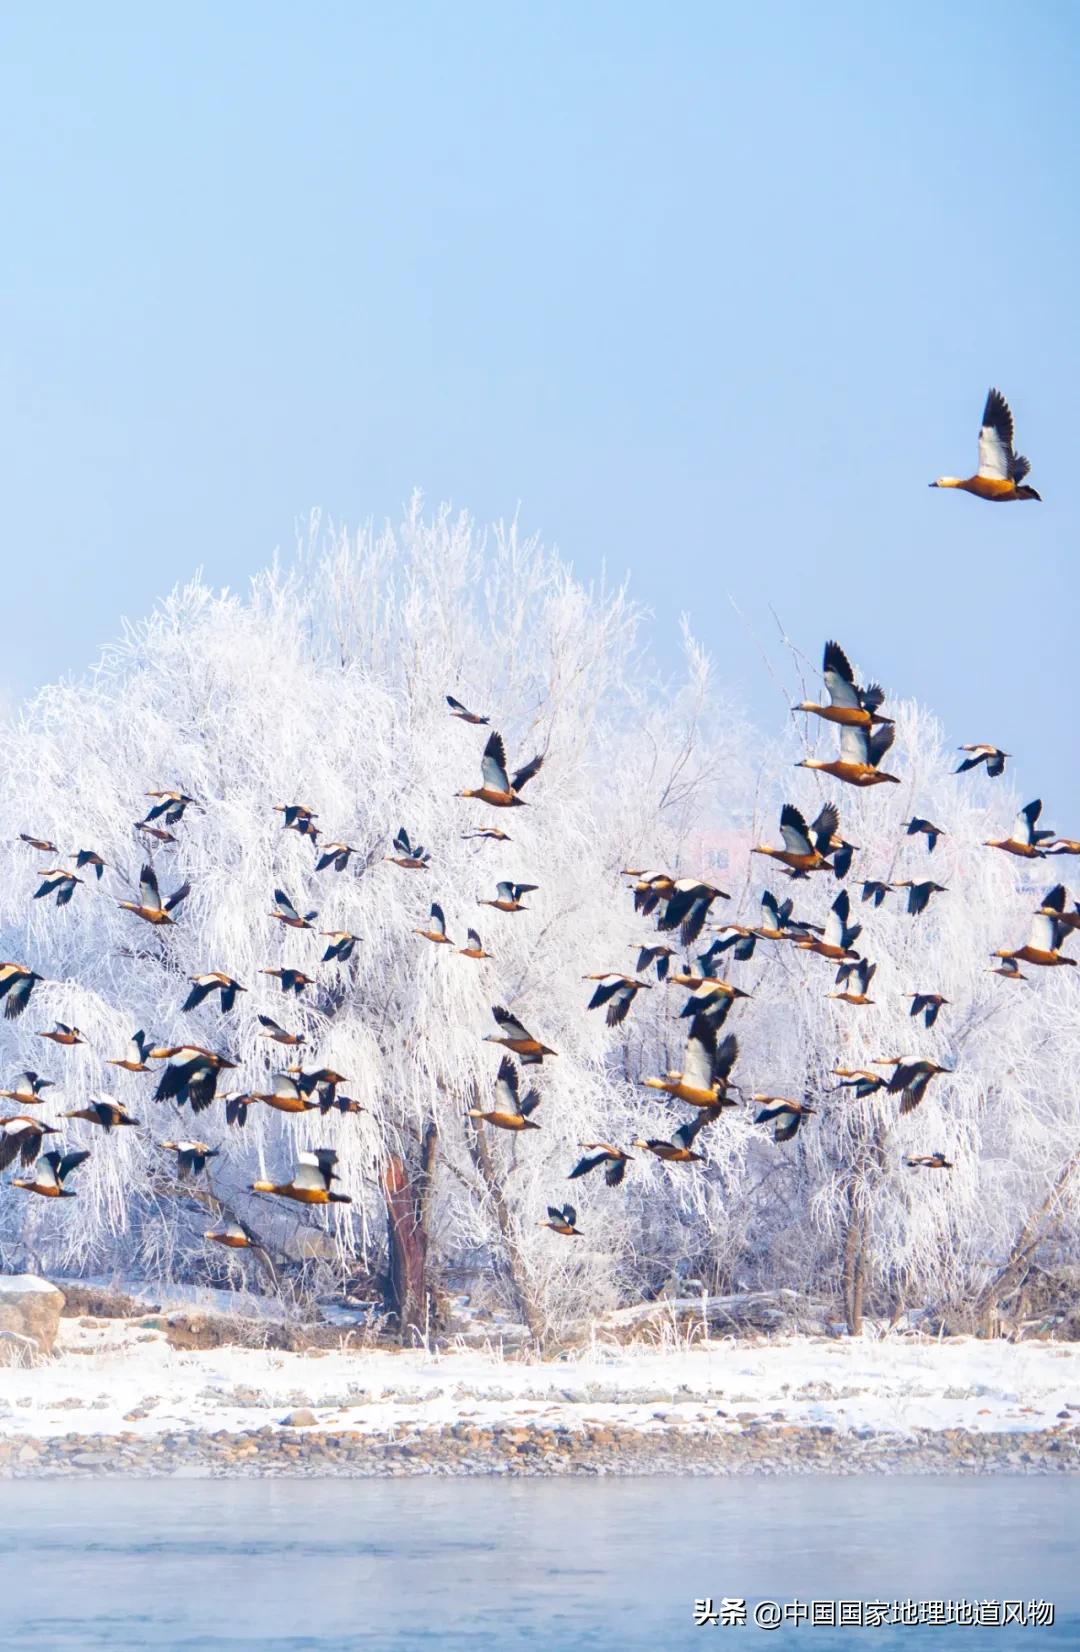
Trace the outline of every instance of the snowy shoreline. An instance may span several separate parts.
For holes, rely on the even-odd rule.
[[[901,1469],[908,1472],[1080,1471],[1080,1344],[911,1338],[715,1340],[673,1350],[600,1344],[544,1363],[499,1357],[497,1352],[309,1348],[294,1352],[234,1346],[174,1348],[160,1318],[129,1320],[63,1319],[53,1357],[33,1366],[0,1368],[0,1477],[67,1472],[176,1473],[773,1472]]]

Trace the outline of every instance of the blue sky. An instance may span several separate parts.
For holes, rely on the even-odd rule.
[[[631,571],[633,591],[656,613],[656,648],[673,663],[684,610],[754,715],[777,722],[785,711],[755,641],[774,649],[770,603],[809,655],[834,633],[869,674],[934,706],[955,741],[993,739],[1015,752],[1021,789],[1044,797],[1049,824],[1080,836],[1080,779],[1057,756],[1076,749],[1068,668],[1076,626],[1078,514],[1074,464],[1080,237],[1077,161],[1080,13],[1067,4],[836,5],[444,4],[237,4],[20,8],[0,21],[6,246],[0,272],[7,618],[0,672],[9,695],[89,663],[104,640],[197,566],[216,584],[242,585],[316,504],[339,521],[395,515],[414,486],[490,518],[519,512],[585,574]],[[1045,504],[1001,507],[926,488],[934,475],[971,469],[982,397],[992,381],[1008,395]]]

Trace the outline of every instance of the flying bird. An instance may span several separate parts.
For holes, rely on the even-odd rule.
[[[825,644],[822,670],[830,701],[829,705],[824,707],[808,701],[798,703],[793,709],[816,715],[835,724],[868,728],[875,724],[886,724],[893,721],[878,714],[885,693],[876,682],[861,690],[855,683],[854,674],[846,655],[836,642],[830,641]]]
[[[520,1076],[516,1066],[509,1056],[503,1056],[495,1082],[495,1105],[489,1110],[474,1108],[468,1110],[467,1116],[475,1120],[481,1120],[497,1128],[517,1132],[541,1128],[531,1117],[542,1097],[531,1087],[524,1096],[520,1097]]]
[[[850,893],[844,888],[836,898],[830,908],[822,936],[808,935],[794,941],[796,949],[814,952],[818,955],[834,961],[857,958],[852,946],[863,930],[861,924],[850,924]]]
[[[274,810],[284,815],[283,830],[292,830],[301,836],[307,836],[316,844],[319,836],[319,830],[314,823],[318,817],[316,812],[305,805],[295,803],[284,805],[275,805]]]
[[[431,903],[428,928],[415,928],[415,933],[435,944],[453,945],[452,941],[446,932],[445,918],[442,906],[437,903]]]
[[[147,792],[146,796],[158,800],[154,806],[146,812],[143,823],[152,822],[163,817],[167,826],[178,823],[189,806],[200,807],[194,797],[179,790],[156,790]]]
[[[344,872],[347,868],[351,856],[356,852],[353,847],[343,842],[324,843],[320,856],[315,865],[315,872],[321,872],[331,867],[337,872]]]
[[[521,806],[523,801],[518,794],[539,771],[543,763],[543,755],[537,755],[510,777],[507,768],[504,744],[500,733],[492,731],[485,746],[481,763],[481,784],[479,788],[463,790],[455,795],[480,800],[497,807]]]
[[[82,849],[77,852],[76,859],[76,869],[81,870],[88,866],[92,869],[98,881],[102,878],[105,867],[109,864],[95,851],[91,849]]]
[[[189,1101],[195,1115],[210,1105],[215,1097],[218,1079],[222,1070],[235,1068],[237,1064],[220,1054],[195,1046],[172,1046],[151,1050],[151,1057],[168,1063],[161,1073],[154,1095],[155,1101],[175,1100],[180,1107]]]
[[[138,902],[124,901],[117,902],[120,908],[131,912],[155,926],[170,924],[174,922],[170,914],[188,897],[191,887],[190,882],[185,882],[163,902],[161,897],[156,875],[151,865],[145,864],[140,875],[139,898]]]
[[[547,1220],[540,1221],[539,1225],[544,1226],[563,1236],[582,1236],[576,1225],[577,1215],[575,1208],[568,1203],[561,1207],[547,1206]]]
[[[15,1101],[23,1105],[36,1105],[47,1099],[42,1095],[42,1091],[55,1086],[55,1081],[41,1076],[32,1070],[27,1070],[17,1074],[10,1089],[0,1090],[0,1098]]]
[[[505,913],[513,913],[529,909],[520,899],[524,894],[535,892],[539,886],[501,881],[496,884],[496,899],[478,899],[477,904],[488,906]]]
[[[609,1187],[620,1186],[624,1179],[626,1167],[632,1156],[616,1146],[608,1143],[593,1142],[582,1144],[585,1156],[581,1157],[566,1179],[578,1179],[605,1165],[604,1180]]]
[[[808,828],[804,816],[794,805],[784,803],[780,817],[780,832],[784,846],[781,850],[764,844],[754,847],[750,852],[778,860],[791,870],[804,874],[817,870],[829,869],[828,855],[831,849],[832,839],[839,826],[839,811],[833,803],[826,803],[817,816],[812,827]]]
[[[990,388],[984,408],[978,441],[978,467],[975,475],[964,479],[948,476],[940,477],[928,486],[936,488],[957,488],[991,502],[1007,502],[1015,500],[1040,500],[1041,496],[1032,486],[1022,485],[1031,468],[1027,458],[1015,453],[1013,416],[1006,401],[998,390]]]
[[[888,882],[873,880],[862,881],[861,887],[862,893],[861,897],[864,902],[872,901],[875,909],[880,907],[884,901],[888,893],[894,891],[897,886]]]
[[[289,1182],[280,1184],[259,1180],[251,1184],[252,1191],[271,1194],[304,1204],[351,1203],[351,1197],[331,1189],[331,1183],[338,1178],[334,1168],[338,1155],[332,1148],[298,1152],[295,1169]]]
[[[0,1117],[0,1171],[6,1169],[18,1159],[24,1167],[32,1166],[39,1153],[45,1135],[59,1133],[56,1128],[30,1116]]]
[[[220,971],[211,971],[189,977],[192,987],[182,1006],[182,1012],[189,1012],[203,1003],[205,999],[215,992],[220,994],[220,1010],[223,1014],[232,1011],[238,993],[247,992],[246,988],[230,976]]]
[[[806,1118],[814,1114],[816,1109],[807,1102],[784,1097],[777,1097],[766,1094],[755,1094],[750,1097],[750,1101],[761,1106],[754,1120],[755,1124],[774,1124],[773,1140],[777,1143],[785,1143],[793,1138]]]
[[[620,973],[599,973],[582,977],[587,981],[595,981],[597,985],[587,1006],[589,1011],[607,1005],[606,1021],[607,1027],[615,1027],[624,1021],[639,990],[651,990],[651,984]]]
[[[248,1091],[228,1091],[220,1098],[224,1101],[226,1123],[228,1126],[245,1127],[247,1121],[248,1109],[255,1099]]]
[[[501,1006],[492,1006],[492,1014],[499,1028],[499,1035],[489,1034],[484,1037],[484,1041],[503,1045],[521,1058],[523,1064],[541,1064],[545,1056],[557,1053],[534,1038],[524,1027],[520,1021]]]
[[[446,701],[452,716],[468,724],[480,726],[489,724],[489,717],[480,715],[471,711],[461,702],[452,695],[445,695]]]
[[[314,984],[314,979],[299,969],[287,967],[275,967],[273,968],[261,968],[259,973],[279,980],[281,991],[299,996],[310,986]]]
[[[681,1071],[669,1070],[663,1077],[646,1077],[640,1081],[644,1086],[660,1091],[698,1107],[716,1110],[737,1104],[727,1100],[725,1093],[730,1083],[730,1074],[739,1050],[735,1034],[728,1034],[718,1046],[716,1021],[708,1015],[699,1015],[691,1023]]]
[[[657,980],[663,982],[667,976],[674,949],[664,944],[651,945],[640,945],[636,943],[629,943],[638,953],[635,972],[640,975],[654,965]]]
[[[899,1062],[886,1087],[888,1094],[901,1094],[900,1116],[905,1116],[915,1109],[924,1098],[927,1088],[934,1077],[950,1070],[928,1060]]]
[[[864,728],[849,725],[841,726],[839,756],[834,760],[803,758],[796,766],[826,773],[848,784],[864,788],[887,782],[900,783],[899,777],[880,770],[879,764],[894,742],[895,730],[893,724],[886,724],[871,731]]]
[[[205,1167],[209,1159],[218,1155],[220,1149],[210,1147],[206,1143],[195,1141],[164,1141],[160,1144],[162,1149],[174,1151],[177,1157],[177,1174],[182,1179],[199,1175]]]
[[[108,1133],[113,1129],[125,1126],[138,1127],[142,1121],[130,1116],[125,1106],[108,1095],[89,1100],[85,1107],[65,1112],[62,1117],[82,1120],[100,1127]]]
[[[481,938],[475,929],[469,928],[467,932],[467,946],[457,949],[459,954],[475,960],[487,959],[492,956],[484,948]]]
[[[904,1163],[909,1168],[944,1169],[949,1170],[953,1168],[953,1161],[948,1160],[943,1152],[937,1151],[927,1155],[905,1157]]]
[[[1074,840],[1063,837],[1051,837],[1050,841],[1043,843],[1043,853],[1049,855],[1080,855],[1080,840]]]
[[[1063,955],[1060,950],[1069,933],[1069,927],[1063,920],[1067,893],[1063,885],[1055,885],[1046,895],[1031,920],[1028,939],[1021,947],[1013,950],[999,949],[992,955],[1013,966],[1022,961],[1041,967],[1075,966],[1077,960]]]
[[[313,1099],[311,1094],[314,1084],[306,1091],[299,1080],[288,1072],[275,1072],[273,1076],[273,1089],[269,1092],[249,1092],[245,1099],[248,1103],[260,1102],[274,1110],[285,1113],[301,1113],[318,1109],[318,1099]]]
[[[981,763],[985,763],[987,776],[1000,777],[1005,771],[1008,753],[995,746],[987,744],[970,744],[961,746],[957,749],[969,754],[954,771],[956,775],[973,769]]]
[[[632,886],[634,898],[634,911],[644,916],[650,916],[661,900],[665,900],[673,893],[675,881],[668,873],[652,871],[648,872],[625,872],[635,880]]]
[[[700,935],[712,905],[718,899],[729,900],[730,896],[721,889],[699,880],[688,878],[676,880],[672,887],[663,913],[658,921],[658,927],[662,932],[679,928],[682,945],[690,947]]]
[[[345,931],[324,932],[319,933],[331,943],[324,952],[321,962],[331,962],[346,963],[351,957],[359,937],[351,932]]]
[[[911,1017],[915,1018],[922,1014],[925,1026],[929,1029],[935,1024],[942,1007],[948,1005],[949,1001],[938,993],[923,993],[915,992],[910,995],[912,1000],[909,1012]]]
[[[750,997],[750,993],[734,986],[723,979],[709,974],[694,982],[692,990],[680,1013],[680,1019],[693,1019],[700,1014],[707,1015],[718,1028],[723,1024],[736,999]],[[672,984],[685,984],[685,979],[672,977]]]
[[[512,841],[507,833],[498,827],[490,826],[485,826],[460,834],[463,841],[475,840],[503,842]]]
[[[393,840],[392,846],[398,853],[382,857],[405,870],[428,870],[431,857],[429,852],[421,845],[412,841],[406,828],[402,826]]]
[[[337,1112],[343,1115],[355,1115],[367,1111],[358,1100],[344,1095],[339,1096],[333,1086],[325,1085],[317,1091],[317,1104],[320,1114],[324,1116],[331,1112]]]
[[[287,927],[298,929],[308,929],[313,927],[313,922],[318,916],[317,910],[311,910],[301,916],[284,890],[277,888],[273,892],[274,908],[270,916]]]
[[[318,1086],[325,1086],[334,1089],[341,1083],[347,1082],[346,1076],[326,1066],[308,1070],[296,1064],[288,1069],[289,1074],[295,1077],[301,1092],[305,1096],[310,1096]]]
[[[13,1178],[11,1185],[44,1197],[57,1198],[75,1197],[74,1193],[64,1186],[67,1177],[91,1155],[87,1150],[66,1153],[50,1152],[38,1157],[32,1178]]]
[[[867,1069],[856,1069],[838,1068],[832,1070],[834,1075],[840,1077],[841,1083],[835,1089],[854,1089],[856,1099],[863,1099],[885,1087],[887,1081],[884,1076],[875,1073]]]
[[[38,899],[55,894],[57,907],[65,906],[72,900],[76,887],[84,881],[75,874],[63,868],[55,868],[41,871],[39,875],[42,881],[33,898]]]
[[[755,931],[740,925],[719,926],[722,931],[729,932],[726,940],[714,943],[717,956],[731,949],[733,961],[746,962],[753,958],[759,937]]]
[[[845,984],[853,974],[856,982],[855,991],[848,987],[843,991],[835,991],[828,994],[830,998],[840,1000],[854,1006],[862,1007],[872,1005],[875,1001],[868,996],[868,989],[878,966],[862,957],[856,962],[842,962],[837,973],[836,981],[838,985]]]
[[[716,1117],[716,1111],[706,1108],[700,1110],[694,1117],[675,1130],[669,1140],[660,1138],[636,1139],[631,1146],[646,1151],[665,1162],[674,1163],[703,1162],[704,1155],[693,1150],[693,1144],[699,1131]]]
[[[154,1041],[148,1038],[143,1030],[137,1030],[128,1043],[124,1059],[109,1058],[107,1064],[132,1072],[144,1072],[150,1070],[146,1062]]]
[[[253,1231],[240,1221],[234,1220],[222,1224],[217,1228],[204,1233],[204,1239],[229,1248],[261,1248],[260,1243]]]
[[[39,1032],[38,1036],[42,1037],[63,1047],[73,1047],[87,1042],[78,1028],[61,1022],[55,1021],[51,1030]]]
[[[936,847],[940,837],[944,834],[942,829],[926,819],[914,815],[910,820],[903,823],[906,828],[907,835],[912,836],[921,834],[926,836],[928,852],[932,853]]]
[[[987,972],[995,974],[1007,979],[1022,981],[1026,981],[1027,977],[1022,973],[1016,960],[1010,954],[994,954],[1003,957],[1003,961],[997,966],[990,968]]]
[[[259,1023],[264,1030],[258,1034],[259,1037],[271,1040],[285,1046],[299,1046],[305,1042],[305,1035],[288,1032],[269,1016],[259,1013],[257,1017]]]
[[[59,850],[57,845],[49,839],[21,832],[18,839],[40,853],[47,854],[58,854]]]
[[[793,914],[793,902],[790,897],[781,903],[767,888],[762,895],[761,901],[762,923],[755,927],[754,933],[761,939],[777,942],[805,937],[814,932],[823,933],[819,926],[797,918]]]
[[[947,892],[947,886],[941,886],[932,881],[917,882],[912,880],[903,880],[894,885],[896,889],[906,888],[908,892],[906,907],[907,914],[916,917],[926,910],[933,894]]]
[[[1046,830],[1037,830],[1036,825],[1042,810],[1042,799],[1035,799],[1025,805],[1017,815],[1008,837],[998,840],[986,840],[984,846],[993,847],[1022,858],[1041,858],[1044,852],[1042,845],[1047,840],[1053,839],[1053,832]]]
[[[25,965],[14,962],[1,962],[0,967],[0,996],[4,1001],[5,1019],[13,1020],[22,1015],[29,1001],[35,986],[43,977]]]
[[[177,842],[176,836],[163,828],[150,824],[145,821],[139,821],[134,823],[137,830],[141,831],[158,842],[165,844],[172,844]]]

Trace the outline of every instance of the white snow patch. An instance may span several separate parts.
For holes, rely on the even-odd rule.
[[[23,1275],[0,1276],[0,1295],[41,1294],[52,1292],[59,1294],[57,1287],[47,1280],[34,1275],[22,1274]]]
[[[791,1339],[756,1346],[718,1340],[678,1351],[654,1351],[597,1345],[581,1355],[549,1362],[516,1363],[488,1353],[360,1350],[285,1352],[230,1347],[203,1351],[174,1351],[161,1333],[128,1321],[88,1326],[65,1319],[57,1346],[58,1358],[31,1371],[0,1368],[0,1434],[23,1436],[244,1430],[278,1423],[296,1406],[311,1406],[321,1427],[387,1436],[417,1426],[443,1427],[465,1419],[479,1426],[539,1423],[549,1427],[615,1423],[650,1431],[677,1424],[691,1431],[735,1429],[751,1421],[903,1435],[918,1429],[1026,1432],[1052,1427],[1070,1406],[1069,1421],[1080,1424],[1080,1344],[1008,1343],[956,1338],[946,1342]]]

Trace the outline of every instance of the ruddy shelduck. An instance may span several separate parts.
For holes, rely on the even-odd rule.
[[[483,752],[481,764],[481,787],[462,790],[457,796],[479,800],[496,807],[514,807],[523,805],[523,800],[518,794],[539,771],[543,763],[543,755],[537,755],[510,777],[507,769],[505,748],[501,735],[494,730],[489,737]]]
[[[492,1014],[499,1028],[499,1034],[485,1034],[484,1041],[502,1045],[519,1056],[524,1064],[541,1064],[545,1056],[554,1056],[557,1052],[542,1044],[526,1030],[520,1020],[511,1014],[503,1006],[495,1005],[492,1009]]]
[[[296,1167],[289,1182],[279,1184],[266,1181],[257,1181],[251,1184],[252,1191],[270,1194],[304,1204],[323,1205],[331,1203],[351,1203],[351,1196],[332,1190],[331,1183],[338,1178],[334,1166],[337,1161],[337,1154],[332,1148],[298,1152]]]
[[[885,724],[893,721],[878,714],[885,693],[876,682],[862,689],[856,685],[852,668],[844,652],[834,640],[825,643],[822,671],[830,702],[827,707],[808,701],[800,702],[793,708],[837,724],[869,728],[875,724]]]
[[[893,742],[896,730],[892,724],[886,724],[870,732],[859,726],[841,726],[839,757],[834,760],[803,758],[796,766],[825,773],[845,783],[864,788],[884,783],[900,783],[899,777],[880,770],[879,764]]]
[[[189,882],[184,883],[163,902],[159,889],[157,878],[153,868],[147,863],[141,870],[138,901],[118,901],[119,908],[131,912],[145,921],[156,926],[172,924],[174,921],[170,914],[189,896],[191,886]]]
[[[1041,496],[1032,486],[1022,484],[1031,469],[1027,458],[1015,452],[1013,415],[1005,399],[997,389],[991,387],[986,398],[978,440],[978,467],[974,476],[963,478],[944,476],[929,484],[930,487],[960,489],[990,502],[1009,502],[1015,500],[1040,500]]]
[[[738,1051],[737,1038],[729,1033],[718,1046],[716,1022],[708,1015],[699,1015],[691,1024],[681,1071],[671,1070],[661,1077],[646,1077],[640,1081],[646,1087],[657,1090],[697,1107],[716,1109],[737,1104],[727,1100],[725,1093],[730,1084],[730,1076]]]
[[[778,848],[763,844],[754,847],[750,852],[777,860],[790,869],[806,873],[817,870],[828,869],[828,860],[832,839],[839,826],[839,811],[833,803],[826,803],[809,829],[800,810],[788,803],[782,807],[780,818],[780,832],[784,847]]]
[[[86,1149],[67,1153],[51,1152],[43,1155],[36,1161],[33,1178],[13,1178],[11,1185],[40,1196],[52,1198],[70,1198],[76,1195],[64,1186],[67,1176],[91,1156]]]
[[[468,1118],[485,1122],[496,1128],[516,1132],[540,1129],[531,1116],[542,1099],[536,1089],[529,1089],[524,1096],[520,1096],[520,1077],[516,1066],[509,1056],[503,1056],[495,1082],[495,1106],[490,1109],[470,1108],[467,1114]]]

